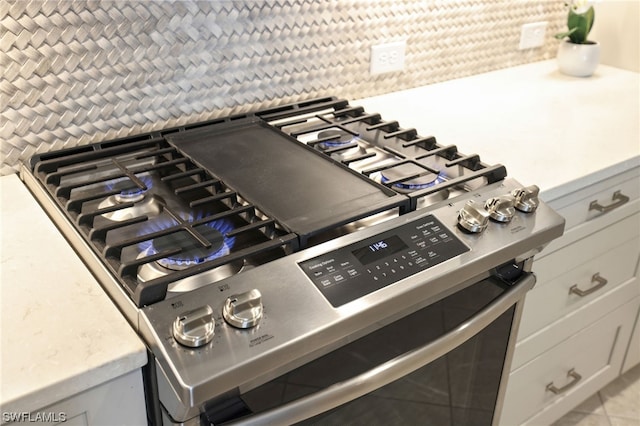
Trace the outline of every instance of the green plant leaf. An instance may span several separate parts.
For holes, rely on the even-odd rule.
[[[577,28],[573,28],[573,29],[568,31],[556,34],[555,35],[554,37],[557,39],[561,40],[565,38],[565,37],[569,37],[572,34],[577,30]]]
[[[582,44],[587,41],[587,37],[593,25],[595,14],[593,7],[591,5],[584,13],[577,13],[572,9],[570,9],[568,14],[567,25],[571,32],[569,37],[572,42]]]

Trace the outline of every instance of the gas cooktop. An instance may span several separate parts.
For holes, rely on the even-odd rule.
[[[30,164],[31,171],[94,253],[138,308],[251,269],[299,250],[502,180],[507,175],[504,166],[482,164],[478,155],[462,155],[454,145],[441,146],[433,136],[419,136],[415,129],[404,129],[395,121],[389,121],[334,97],[311,100],[245,114],[34,156]]]

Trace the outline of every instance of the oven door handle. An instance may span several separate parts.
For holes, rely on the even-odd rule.
[[[429,343],[390,360],[366,372],[347,380],[332,385],[320,391],[267,411],[232,421],[228,424],[237,425],[247,424],[254,425],[272,425],[291,424],[299,422],[332,409],[356,399],[405,376],[446,354],[474,336],[485,328],[525,296],[526,292],[532,288],[536,281],[534,273],[526,273],[508,290],[476,314],[448,333]]]

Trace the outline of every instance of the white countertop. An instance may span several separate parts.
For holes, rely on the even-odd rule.
[[[0,307],[0,404],[2,412],[22,412],[36,410],[132,371],[146,364],[147,359],[145,346],[38,204],[16,175],[0,177]]]
[[[352,105],[362,105],[368,113],[379,112],[384,120],[398,120],[402,128],[416,128],[421,136],[435,136],[440,145],[456,145],[461,153],[468,155],[478,153],[482,162],[490,165],[498,163],[506,166],[508,175],[525,185],[535,184],[540,187],[542,198],[549,201],[640,164],[640,74],[603,65],[599,66],[591,78],[574,78],[559,73],[554,59],[506,69],[351,102]]]

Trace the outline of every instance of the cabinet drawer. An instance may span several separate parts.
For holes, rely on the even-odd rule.
[[[630,336],[635,313],[640,305],[640,298],[636,298],[578,333],[514,371],[510,375],[500,424],[512,426],[522,424],[549,424],[570,410],[618,375]]]
[[[534,261],[533,270],[536,274],[538,281],[537,287],[543,286],[570,270],[577,268],[587,260],[594,259],[609,252],[623,244],[640,236],[640,214],[636,213],[607,227],[578,240],[555,251],[552,255],[539,258]],[[619,267],[623,264],[616,260],[615,265]],[[633,251],[637,253],[637,248]]]
[[[517,341],[511,364],[511,371],[516,370],[531,360],[539,356],[582,330],[586,327],[598,321],[612,311],[622,306],[629,301],[640,296],[640,282],[636,275],[629,280],[583,306],[575,311],[528,336]]]
[[[637,262],[640,255],[640,238],[637,237],[625,243],[607,251],[601,255],[588,259],[576,267],[546,282],[539,281],[539,285],[527,294],[518,334],[519,339],[525,338],[542,328],[578,309],[606,293],[611,291],[634,276]],[[592,244],[599,243],[596,238]]]
[[[555,255],[555,252],[590,236],[628,218],[633,215],[640,213],[640,199],[631,201],[623,206],[598,218],[588,221],[565,231],[563,235],[549,243],[542,252],[537,255],[535,259],[540,260],[546,257]],[[625,232],[631,237],[633,234],[640,235],[640,223],[636,217],[635,222],[629,221],[629,226]]]
[[[581,198],[577,200],[572,200],[571,204],[565,205],[558,202],[549,203],[566,219],[566,229],[568,230],[580,224],[601,216],[613,211],[627,204],[640,198],[640,185],[638,181],[638,171],[635,170],[630,173],[621,176],[584,189],[580,194]],[[623,177],[628,179],[620,181]],[[603,188],[606,184],[611,186]]]

